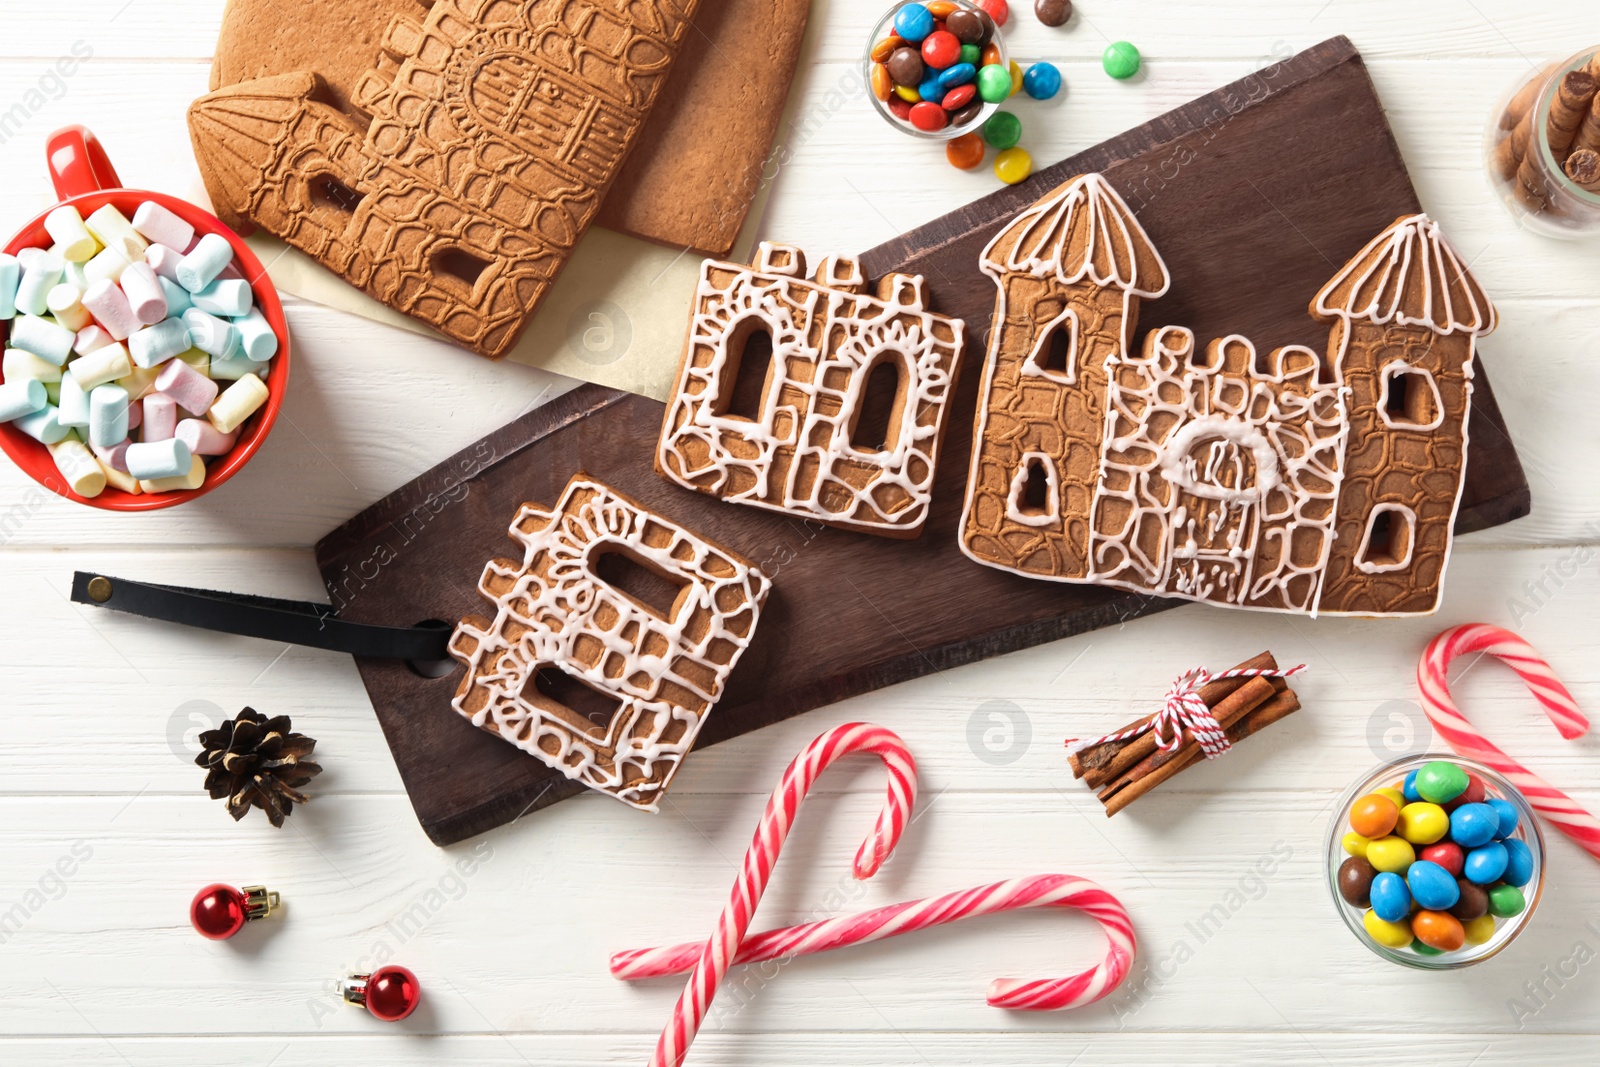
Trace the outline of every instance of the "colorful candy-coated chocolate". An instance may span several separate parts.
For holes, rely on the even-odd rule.
[[[959,8],[946,19],[946,28],[952,33],[965,45],[983,46],[991,40],[994,30],[993,22],[982,13]]]
[[[1011,88],[1011,79],[1007,70],[996,63],[980,67],[977,78],[978,93],[983,100],[990,103],[1002,102],[1010,96]]]
[[[1469,782],[1466,772],[1456,764],[1448,761],[1436,760],[1426,764],[1418,770],[1416,781],[1417,792],[1423,800],[1436,804],[1442,804],[1454,799],[1467,789]]]
[[[958,62],[944,70],[938,77],[940,88],[947,91],[974,81],[977,73],[977,68],[970,64]]]
[[[975,44],[962,44],[960,56],[960,62],[972,65],[975,69],[982,61],[982,48]]]
[[[1412,943],[1409,950],[1418,955],[1428,957],[1443,955],[1443,951],[1433,947],[1418,939]]]
[[[1446,912],[1424,909],[1411,917],[1411,928],[1415,937],[1429,946],[1443,952],[1450,952],[1461,948],[1465,942],[1465,933],[1461,922]]]
[[[1374,794],[1387,797],[1395,804],[1397,810],[1408,802],[1404,794],[1400,788],[1392,787],[1380,787],[1373,790]]]
[[[1030,97],[1040,100],[1048,100],[1054,98],[1060,91],[1062,84],[1062,76],[1058,67],[1048,62],[1036,62],[1028,67],[1023,77],[1023,89]]]
[[[1022,123],[1018,117],[1008,112],[996,112],[983,126],[983,136],[988,144],[1000,150],[1010,149],[1019,143],[1022,133]]]
[[[923,4],[913,3],[905,6],[896,15],[894,21],[895,32],[904,40],[918,44],[934,31],[936,20]]]
[[[976,0],[976,5],[991,18],[996,26],[1003,27],[1009,19],[1010,13],[1008,0]]]
[[[943,29],[936,29],[921,42],[921,54],[924,62],[932,67],[940,69],[947,68],[959,62],[962,43],[951,33]]]
[[[1402,792],[1407,802],[1419,802],[1422,798],[1416,790],[1416,781],[1419,771],[1414,769],[1405,776],[1402,787]]]
[[[1011,82],[1009,95],[1014,96],[1021,91],[1024,77],[1023,68],[1013,59],[1008,65],[1008,74]]]
[[[954,0],[931,0],[926,6],[929,12],[937,20],[942,21],[948,18],[959,6]]]
[[[965,129],[976,124],[981,117],[986,107],[985,102],[975,98],[951,114],[951,125]]]
[[[879,101],[887,101],[894,90],[894,84],[886,66],[881,63],[874,63],[871,68],[870,82],[873,94]]]
[[[1449,909],[1452,915],[1464,922],[1470,922],[1484,916],[1488,910],[1488,895],[1484,888],[1462,878],[1457,878],[1457,885],[1459,896],[1456,904]]]
[[[926,72],[926,68],[919,50],[909,46],[902,46],[889,56],[886,66],[894,84],[913,88],[922,82]]]
[[[1447,910],[1458,902],[1460,894],[1455,877],[1447,870],[1438,864],[1425,860],[1418,860],[1406,871],[1406,881],[1413,899],[1423,908],[1431,910]]]
[[[939,83],[939,70],[928,70],[917,89],[919,102],[937,102],[942,99],[943,92]]]
[[[1499,824],[1498,815],[1492,807],[1483,803],[1465,803],[1449,814],[1451,840],[1468,850],[1487,844],[1495,838]]]
[[[1483,781],[1474,774],[1468,773],[1468,786],[1461,794],[1443,805],[1447,811],[1453,812],[1456,808],[1471,803],[1480,803],[1484,801],[1486,796],[1486,789]]]
[[[1410,921],[1405,919],[1395,922],[1387,921],[1381,918],[1372,910],[1368,910],[1363,917],[1363,925],[1369,935],[1379,944],[1393,949],[1403,949],[1410,945],[1414,939]]]
[[[1003,151],[997,155],[994,167],[996,175],[999,179],[1009,185],[1019,184],[1030,176],[1033,170],[1033,159],[1023,148],[1015,147]]]
[[[998,44],[991,42],[982,47],[980,68],[988,66],[998,66],[1001,62],[1001,51]]]
[[[940,101],[941,105],[945,110],[953,112],[962,110],[976,98],[976,87],[970,83],[955,87],[945,94],[944,98]]]
[[[1375,875],[1370,887],[1370,901],[1373,912],[1382,920],[1392,923],[1400,921],[1410,914],[1413,899],[1406,881],[1399,873],[1383,872]]]
[[[1463,875],[1468,880],[1481,885],[1489,885],[1499,881],[1506,872],[1509,862],[1509,853],[1504,843],[1494,842],[1482,847],[1469,851],[1464,862]]]
[[[889,57],[898,49],[904,46],[904,40],[895,34],[889,34],[874,45],[871,50],[870,55],[871,60],[877,63],[886,63]]]
[[[1401,808],[1396,832],[1414,845],[1432,844],[1445,838],[1450,828],[1450,818],[1438,804],[1423,801],[1406,805]]]
[[[1495,916],[1485,914],[1464,923],[1464,932],[1466,942],[1475,946],[1487,943],[1493,936],[1497,927]]]
[[[1051,27],[1058,27],[1068,23],[1073,13],[1073,5],[1072,0],[1035,0],[1035,15],[1043,25]]]
[[[1353,856],[1346,859],[1341,865],[1338,872],[1338,885],[1341,896],[1352,906],[1363,908],[1371,906],[1371,889],[1378,874],[1374,868],[1363,858]]]
[[[940,104],[930,101],[925,101],[912,106],[910,114],[910,122],[916,128],[925,132],[937,132],[945,128],[949,121],[948,114]]]
[[[1121,41],[1107,46],[1102,57],[1103,68],[1107,74],[1116,79],[1123,80],[1130,78],[1138,73],[1142,65],[1142,57],[1138,49],[1131,42]]]
[[[1508,860],[1503,879],[1507,884],[1516,887],[1525,886],[1532,880],[1534,871],[1534,862],[1531,850],[1526,843],[1518,839],[1508,839],[1502,843],[1507,852]]]
[[[887,102],[887,107],[894,116],[901,121],[909,122],[910,110],[914,103],[919,101],[920,97],[914,88],[897,87],[895,96]],[[907,95],[916,99],[907,99]]]
[[[1522,913],[1526,907],[1526,899],[1521,889],[1513,885],[1503,884],[1488,889],[1488,909],[1491,916],[1503,918],[1510,918]]]
[[[1383,838],[1371,841],[1368,846],[1366,857],[1379,872],[1402,873],[1417,859],[1412,844],[1401,837],[1391,835]]]
[[[1450,873],[1453,878],[1461,875],[1466,852],[1456,843],[1446,841],[1424,847],[1419,853],[1419,858],[1435,864]]]
[[[1357,857],[1366,858],[1368,848],[1370,844],[1369,839],[1353,832],[1349,832],[1343,835],[1341,843],[1344,850],[1348,855]]]
[[[1517,809],[1510,801],[1500,798],[1489,798],[1484,802],[1495,810],[1498,820],[1498,828],[1495,836],[1495,840],[1503,840],[1511,836],[1519,826],[1519,817]]]
[[[1358,799],[1352,807],[1348,822],[1352,830],[1369,839],[1387,836],[1394,830],[1399,818],[1400,808],[1387,798],[1373,793]]]
[[[969,133],[957,137],[948,142],[946,149],[947,160],[952,166],[962,170],[973,170],[982,166],[986,153],[986,144],[982,137],[975,133]]]

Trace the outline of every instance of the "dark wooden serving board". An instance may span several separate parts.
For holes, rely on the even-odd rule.
[[[1171,295],[1146,305],[1145,325],[1186,324],[1202,338],[1240,332],[1267,348],[1298,342],[1322,349],[1327,334],[1304,314],[1311,296],[1335,270],[1395,218],[1420,207],[1363,62],[1341,37],[1258,73],[865,254],[873,277],[894,270],[925,274],[938,310],[966,318],[976,343],[962,376],[928,526],[918,541],[902,542],[840,532],[713,500],[667,484],[651,467],[663,407],[645,398],[585,385],[502,428],[351,520],[316,546],[332,601],[348,619],[396,624],[453,620],[482,609],[474,588],[487,559],[511,552],[506,528],[521,501],[553,502],[572,473],[582,470],[757,561],[776,582],[754,641],[701,734],[702,746],[883,686],[1171,607],[1179,602],[1092,588],[1033,581],[973,564],[956,547],[978,374],[995,289],[977,270],[978,252],[1004,219],[1055,185],[1082,171],[1103,170],[1134,206],[1172,269]],[[584,790],[518,750],[468,724],[449,708],[460,673],[429,680],[402,663],[363,660],[361,673],[422,825],[432,840],[444,845],[485,831]],[[1465,532],[1511,521],[1529,510],[1528,487],[1487,382],[1479,370],[1466,497],[1457,527]],[[694,789],[693,756],[678,783]]]

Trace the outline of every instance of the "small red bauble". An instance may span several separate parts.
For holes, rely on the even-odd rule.
[[[382,1021],[400,1021],[412,1014],[420,1004],[422,993],[417,977],[408,968],[389,964],[367,975],[352,975],[345,985],[344,996],[349,1003],[365,1006],[372,1015]]]
[[[191,904],[190,913],[191,923],[196,931],[210,940],[225,940],[237,934],[247,922],[266,917],[279,904],[279,895],[259,886],[252,886],[241,889],[218,883],[207,886],[198,892]]]

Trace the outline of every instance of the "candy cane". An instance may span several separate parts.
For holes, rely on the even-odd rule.
[[[858,752],[871,752],[881,758],[890,774],[886,802],[872,830],[856,854],[853,866],[857,879],[871,878],[893,851],[908,822],[916,791],[916,763],[898,736],[882,727],[856,722],[833,729],[817,738],[790,764],[769,801],[744,860],[742,870],[710,939],[704,944],[689,979],[650,1061],[653,1067],[679,1067],[750,924],[802,801],[820,774],[837,759]]]
[[[1089,1004],[1115,989],[1127,975],[1136,951],[1132,923],[1118,899],[1091,881],[1067,875],[1053,874],[1014,879],[934,898],[889,905],[855,916],[825,920],[751,935],[741,944],[733,963],[744,964],[791,958],[880,940],[977,916],[1038,907],[1079,908],[1100,921],[1111,946],[1101,963],[1071,978],[1028,981],[998,979],[992,982],[986,999],[991,1006],[1021,1010],[1063,1010]],[[693,968],[703,948],[698,942],[667,947],[617,952],[610,961],[612,976],[631,981],[683,973]]]
[[[745,937],[799,807],[819,775],[838,758],[865,750],[882,758],[891,776],[885,805],[872,832],[855,855],[855,877],[870,878],[893,851],[906,826],[915,796],[917,767],[898,736],[880,727],[858,723],[841,726],[818,737],[790,764],[768,804],[745,859],[740,877],[710,939],[704,944],[622,952],[612,959],[613,974],[628,979],[692,972],[651,1058],[651,1067],[680,1067],[725,973],[733,964],[810,953],[889,937],[981,914],[1043,906],[1075,907],[1094,915],[1106,930],[1112,945],[1101,965],[1067,979],[1027,981],[997,980],[990,986],[989,1004],[1025,1010],[1050,1010],[1075,1007],[1101,998],[1121,983],[1132,963],[1135,944],[1130,920],[1118,901],[1093,883],[1063,875],[1046,875],[1003,882],[937,898],[893,905],[853,917],[819,922]]]
[[[1435,729],[1459,755],[1480,761],[1503,774],[1527,796],[1533,808],[1600,860],[1600,822],[1569,797],[1492,744],[1465,719],[1452,701],[1448,685],[1448,670],[1452,660],[1465,653],[1486,652],[1501,660],[1521,677],[1565,739],[1574,740],[1587,732],[1590,723],[1577,707],[1575,700],[1544,659],[1523,639],[1505,629],[1484,624],[1458,626],[1437,636],[1428,646],[1418,666],[1418,682],[1424,709]]]

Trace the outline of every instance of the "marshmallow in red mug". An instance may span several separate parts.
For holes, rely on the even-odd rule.
[[[178,420],[176,402],[166,394],[152,392],[144,396],[142,403],[142,438],[144,442],[156,442],[173,438]]]
[[[173,359],[165,365],[156,380],[155,387],[157,391],[170,397],[185,411],[196,416],[201,416],[210,410],[219,393],[219,388],[216,382],[197,371],[181,359]]]
[[[69,373],[63,377],[75,379],[80,388],[89,390],[132,374],[133,368],[128,351],[123,345],[114,342],[74,361],[67,368]]]
[[[89,443],[99,447],[108,448],[128,439],[130,396],[124,388],[114,383],[97,386],[89,395]]]
[[[89,394],[81,386],[73,375],[65,373],[59,387],[57,410],[57,418],[60,423],[75,430],[86,430],[90,423],[90,413]]]
[[[82,290],[65,281],[52,289],[47,296],[47,308],[54,321],[74,334],[92,323],[92,315],[81,305]]]
[[[151,243],[151,247],[166,246],[170,249],[185,249],[193,242],[195,234],[194,227],[179,216],[158,204],[148,201],[141,204],[136,210],[132,220],[132,227]]]
[[[187,328],[181,319],[169,318],[138,331],[128,339],[128,347],[136,366],[147,369],[161,364],[187,350],[191,347]]]
[[[0,319],[8,319],[14,317],[16,313],[15,301],[20,277],[20,266],[16,258],[8,254],[0,253]]]
[[[193,454],[203,456],[213,456],[225,454],[232,449],[238,435],[238,429],[224,435],[205,419],[187,419],[179,422],[174,436],[185,443]]]
[[[80,263],[89,261],[101,248],[100,242],[91,234],[78,210],[70,205],[62,205],[49,213],[44,220],[45,229],[55,243],[56,252],[66,261]]]
[[[183,477],[190,469],[193,457],[186,445],[174,437],[159,441],[131,444],[125,454],[128,473],[142,481],[152,481]]]
[[[10,341],[13,347],[27,351],[57,366],[64,366],[72,354],[72,350],[76,337],[75,333],[48,319],[31,315],[23,315],[13,320]]]
[[[231,244],[219,234],[206,234],[180,261],[176,268],[177,282],[192,294],[200,293],[219,277],[232,260],[233,252]]]
[[[0,423],[9,422],[39,412],[47,406],[48,394],[44,384],[36,379],[24,378],[0,383]]]
[[[83,298],[83,304],[91,313],[98,324],[102,326],[114,341],[125,341],[139,328],[139,324],[125,295],[116,282],[109,278],[91,283]]]
[[[124,272],[119,283],[130,306],[135,320],[143,326],[153,325],[171,317],[178,317],[169,312],[168,300],[156,274],[146,262],[141,261],[130,265]]]

